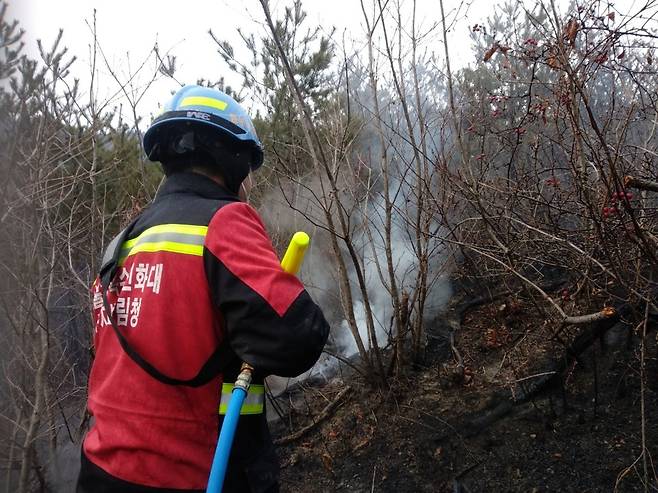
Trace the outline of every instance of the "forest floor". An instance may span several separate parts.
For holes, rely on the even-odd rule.
[[[645,387],[647,466],[650,485],[643,486],[641,411],[638,338],[628,328],[599,340],[568,367],[560,383],[524,402],[500,407],[503,401],[510,402],[510,389],[541,371],[545,361],[559,351],[543,331],[546,324],[522,301],[503,298],[465,312],[455,336],[455,345],[463,357],[465,371],[462,378],[454,378],[456,366],[441,318],[429,330],[427,354],[424,364],[393,380],[389,391],[373,391],[357,373],[349,376],[351,389],[328,416],[302,436],[279,446],[283,492],[520,492],[541,492],[658,491],[658,482],[652,460],[658,460],[657,384]],[[285,437],[307,425],[346,387],[341,377],[323,385],[306,385],[289,416],[274,429],[275,438]],[[655,333],[650,333],[647,351],[648,379],[655,379]]]

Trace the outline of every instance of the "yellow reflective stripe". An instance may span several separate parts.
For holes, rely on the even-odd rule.
[[[187,97],[183,99],[179,106],[179,107],[194,106],[204,106],[214,108],[222,111],[226,109],[228,105],[228,103],[224,101],[213,98],[207,97],[195,96],[193,97]]]
[[[131,256],[141,252],[153,252],[164,251],[191,255],[202,256],[203,254],[203,245],[193,245],[167,241],[162,241],[160,242],[150,242],[140,243],[131,249],[127,256]]]
[[[264,407],[262,403],[258,404],[251,404],[243,403],[240,413],[241,415],[245,415],[262,414],[264,410]],[[219,414],[221,415],[226,415],[228,408],[228,403],[220,403]]]
[[[123,243],[122,248],[130,248],[141,239],[152,234],[165,233],[173,233],[204,236],[207,234],[207,226],[190,225],[180,224],[163,224],[149,228],[143,232],[137,237]]]
[[[262,384],[251,384],[249,390],[249,394],[258,395],[264,395],[264,385]]]
[[[250,387],[243,403],[240,414],[242,415],[261,414],[264,412],[264,384],[253,384]],[[234,386],[234,383],[224,383],[222,386],[222,392],[219,409],[219,415],[225,415],[228,410]]]
[[[264,407],[262,403],[256,404],[249,404],[243,403],[240,414],[242,415],[255,414],[262,414],[264,410]],[[219,409],[219,415],[226,415],[228,408],[229,404],[221,402]]]
[[[264,384],[251,384],[247,393],[257,395],[264,395]],[[234,387],[234,383],[223,383],[222,388],[222,395],[231,395]]]
[[[247,404],[243,404],[240,414],[243,415],[247,415],[262,414],[263,412],[263,404],[252,404],[254,405]]]

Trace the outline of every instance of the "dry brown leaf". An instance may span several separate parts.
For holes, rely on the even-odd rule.
[[[553,54],[549,54],[549,55],[547,59],[547,63],[551,68],[555,69],[559,69],[561,66],[557,56]]]
[[[300,457],[299,453],[295,452],[288,457],[288,458],[281,466],[281,468],[283,468],[296,465],[299,461]]]
[[[324,466],[329,472],[333,473],[333,460],[331,456],[327,453],[324,453],[321,455],[321,459]]]
[[[611,12],[607,15],[610,20],[614,21],[615,19],[615,12]]]
[[[499,46],[498,44],[495,44],[485,52],[483,59],[484,62],[488,62],[491,58],[496,52],[498,50]]]
[[[577,20],[571,19],[567,24],[564,31],[564,35],[567,40],[571,46],[574,46],[576,37],[579,29],[579,24]]]
[[[366,437],[353,447],[353,452],[355,452],[367,446],[370,442],[370,438],[368,437]]]

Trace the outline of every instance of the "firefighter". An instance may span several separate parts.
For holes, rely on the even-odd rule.
[[[150,160],[161,162],[166,179],[151,205],[110,243],[104,255],[100,275],[92,287],[95,325],[94,343],[96,352],[89,380],[88,409],[94,420],[83,444],[78,493],[205,491],[222,416],[242,361],[257,369],[239,421],[225,482],[224,492],[278,492],[278,464],[265,417],[263,380],[268,374],[290,377],[306,372],[318,359],[330,330],[322,313],[297,278],[283,271],[258,213],[244,201],[247,177],[263,163],[263,150],[248,114],[229,96],[218,90],[188,85],[177,92],[144,135],[144,149]]]

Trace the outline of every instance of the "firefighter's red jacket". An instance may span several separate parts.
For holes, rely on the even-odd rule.
[[[153,203],[140,216],[122,247],[120,267],[108,295],[116,325],[139,354],[165,374],[180,379],[193,378],[215,349],[227,337],[235,356],[225,379],[234,378],[241,360],[249,363],[263,375],[295,376],[309,369],[319,356],[328,336],[328,324],[297,278],[284,272],[257,212],[208,178],[191,172],[169,176]],[[98,281],[93,287],[96,355],[90,376],[88,407],[95,421],[82,446],[85,460],[117,480],[148,487],[192,490],[205,488],[221,421],[218,411],[223,374],[201,387],[172,386],[159,382],[144,371],[122,350],[103,305]],[[264,490],[277,480],[278,470],[264,414],[242,416],[228,470],[227,487],[247,481],[252,491]]]

